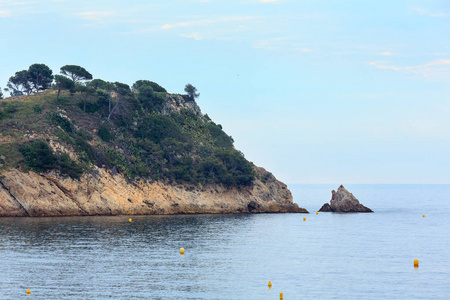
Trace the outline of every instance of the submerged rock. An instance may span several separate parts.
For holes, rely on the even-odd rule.
[[[341,184],[337,191],[332,190],[332,197],[329,204],[325,203],[319,211],[322,212],[373,212],[371,209],[366,207],[360,203],[356,197],[342,186]]]

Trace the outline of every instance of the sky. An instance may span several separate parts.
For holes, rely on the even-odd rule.
[[[153,80],[173,93],[183,93],[186,83],[192,83],[201,94],[197,101],[201,108],[235,140],[235,146],[244,153],[247,159],[265,168],[285,183],[416,183],[450,183],[450,2],[443,0],[376,0],[239,0],[192,0],[138,1],[0,0],[0,88],[5,87],[9,77],[35,63],[46,63],[56,75],[62,65],[71,64],[83,66],[96,78],[133,84],[137,79]]]

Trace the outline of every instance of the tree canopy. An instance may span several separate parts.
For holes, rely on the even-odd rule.
[[[37,92],[48,89],[50,87],[53,80],[52,70],[47,66],[44,64],[34,64],[29,67],[28,72],[28,82],[34,92]]]
[[[28,80],[28,72],[27,70],[23,70],[15,73],[15,75],[10,77],[8,83],[7,82],[7,87],[12,97],[13,96],[19,96],[25,94],[30,94],[31,92],[31,87]]]
[[[73,82],[77,82],[81,80],[90,80],[93,78],[92,74],[87,71],[87,70],[80,66],[74,65],[66,65],[60,68],[60,73],[67,76],[73,80]]]
[[[184,90],[191,99],[194,100],[194,99],[199,97],[200,95],[201,94],[197,93],[196,94],[197,90],[194,86],[189,83],[186,85]]]
[[[97,90],[100,89],[107,90],[111,90],[115,87],[114,86],[112,83],[104,81],[105,80],[99,79],[94,79],[85,84],[88,86],[90,86]]]
[[[79,93],[83,99],[83,111],[86,111],[86,103],[88,98],[96,94],[96,90],[92,87],[77,83],[75,86],[75,91]]]
[[[55,75],[55,86],[58,91],[56,101],[58,101],[61,90],[73,90],[75,85],[73,81],[66,77],[61,75]]]
[[[138,91],[141,87],[146,86],[150,86],[153,90],[155,92],[160,92],[167,93],[166,89],[165,89],[158,84],[154,82],[147,80],[138,80],[132,85],[132,89],[135,91]]]

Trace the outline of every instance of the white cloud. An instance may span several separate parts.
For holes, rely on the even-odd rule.
[[[315,44],[314,47],[310,47],[311,45],[303,41],[304,36],[288,36],[284,37],[280,37],[272,38],[257,40],[253,43],[253,47],[257,49],[261,49],[273,51],[291,51],[303,53],[310,53],[317,52],[317,48]]]
[[[216,23],[231,22],[246,21],[256,18],[252,16],[237,16],[235,17],[221,17],[214,19],[195,20],[193,21],[180,22],[171,24],[165,24],[160,27],[160,28],[164,30],[182,27],[195,27],[206,26],[210,24]]]
[[[280,0],[259,0],[259,2],[264,3],[276,2]]]
[[[381,52],[379,53],[378,54],[378,55],[385,56],[389,56],[394,55],[390,52]]]
[[[182,37],[189,38],[196,40],[202,40],[206,38],[202,36],[198,33],[192,33],[190,34],[181,34]]]
[[[376,62],[369,62],[368,64],[373,66],[378,69],[386,70],[390,70],[407,74],[413,74],[428,78],[429,79],[441,81],[450,81],[450,59],[440,59],[424,64],[420,65],[406,66],[399,66],[383,64]]]
[[[312,52],[312,49],[308,48],[297,48],[297,50],[304,53],[308,53]]]
[[[73,15],[79,16],[86,20],[95,21],[100,21],[115,14],[114,12],[108,11],[91,11],[87,12],[76,13]]]
[[[0,10],[0,18],[3,17],[10,17],[11,15],[11,11],[7,10]]]
[[[412,7],[414,8],[411,8],[414,12],[422,16],[432,17],[435,18],[442,18],[449,17],[450,15],[450,14],[443,12],[430,12],[424,9],[416,7]]]

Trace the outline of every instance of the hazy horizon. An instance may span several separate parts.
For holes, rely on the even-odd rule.
[[[83,66],[97,78],[131,84],[140,78],[155,81],[172,93],[183,93],[184,85],[191,82],[198,90],[200,108],[234,138],[236,148],[242,151],[249,160],[273,173],[280,180],[297,184],[328,183],[412,184],[417,183],[450,184],[450,168],[450,43],[447,38],[450,25],[450,5],[445,0],[379,1],[246,0],[236,1],[204,0],[178,1],[122,1],[3,0],[0,4],[0,32],[4,42],[1,53],[0,88],[5,88],[9,77],[35,63],[46,63],[57,75],[61,66],[71,64]]]

